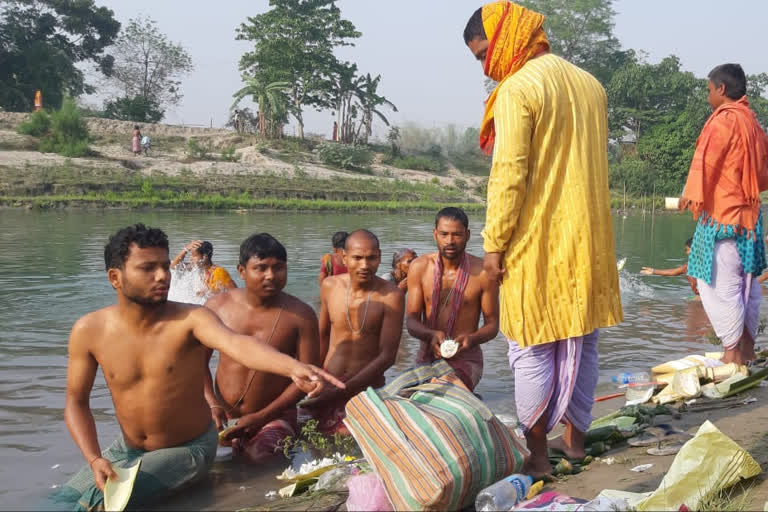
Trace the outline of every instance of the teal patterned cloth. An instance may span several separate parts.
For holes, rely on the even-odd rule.
[[[734,238],[745,274],[760,276],[767,267],[766,261],[762,227],[762,211],[759,216],[754,230],[738,232],[733,226],[727,226],[719,224],[703,214],[696,227],[688,263],[688,275],[704,281],[708,284],[712,285],[712,271],[714,248],[716,241]]]

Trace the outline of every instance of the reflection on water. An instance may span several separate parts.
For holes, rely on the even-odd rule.
[[[217,261],[238,279],[235,269],[240,241],[254,232],[271,232],[286,245],[289,255],[289,279],[287,291],[318,307],[317,279],[321,256],[330,249],[330,238],[335,231],[366,227],[381,237],[385,263],[395,249],[407,246],[422,254],[432,250],[432,216],[415,214],[332,214],[256,213],[251,214],[162,212],[143,213],[129,212],[34,212],[3,210],[0,214],[0,375],[0,499],[5,508],[34,508],[52,485],[63,483],[83,462],[63,424],[67,332],[80,315],[114,302],[114,293],[106,279],[102,257],[106,237],[118,228],[138,221],[165,229],[171,241],[171,254],[175,254],[188,240],[205,239],[215,244]],[[686,300],[691,294],[686,279],[638,276],[641,266],[674,267],[684,262],[683,242],[692,235],[693,223],[687,215],[659,216],[653,220],[650,215],[615,219],[617,258],[628,258],[620,277],[626,322],[618,327],[602,331],[600,345],[601,380],[599,392],[610,390],[610,376],[622,371],[642,370],[662,360],[707,350],[704,338],[709,330],[700,302]],[[508,415],[513,411],[513,380],[507,364],[507,344],[501,336],[485,346],[485,375],[477,391],[498,411]],[[91,402],[102,444],[109,443],[119,433],[107,388],[99,374]],[[417,343],[405,336],[393,372],[407,368],[416,357]],[[471,226],[475,235],[470,244],[472,253],[481,254],[482,219],[475,217]]]

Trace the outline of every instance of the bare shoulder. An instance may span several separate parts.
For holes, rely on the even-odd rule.
[[[471,276],[476,277],[474,276],[481,277],[484,275],[483,270],[483,259],[474,255],[467,253],[470,263],[470,272]]]
[[[429,268],[430,265],[434,264],[435,253],[429,253],[418,257],[412,261],[410,266],[409,273],[415,271],[423,271]]]
[[[403,292],[394,282],[385,280],[376,276],[377,290],[377,294],[382,298],[385,303],[395,304],[402,303],[405,296]]]
[[[79,318],[74,324],[71,330],[70,339],[70,346],[87,346],[93,340],[99,337],[110,320],[116,313],[116,306],[112,305],[87,314]]]
[[[313,308],[301,300],[294,296],[283,292],[284,306],[284,310],[293,314],[300,322],[304,322],[308,321],[313,322],[317,322],[317,317]]]
[[[213,296],[205,303],[205,307],[216,312],[222,311],[236,304],[238,300],[242,298],[245,290],[239,289],[233,289],[226,293],[220,293]]]
[[[330,276],[324,279],[321,286],[321,293],[331,293],[338,289],[346,286],[349,277],[347,273],[334,276]]]

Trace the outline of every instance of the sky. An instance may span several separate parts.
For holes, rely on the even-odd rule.
[[[336,53],[341,59],[356,62],[361,72],[382,75],[380,91],[398,107],[399,111],[388,116],[393,123],[415,122],[427,128],[451,123],[461,126],[479,125],[483,109],[484,93],[482,69],[463,44],[462,32],[469,15],[483,3],[475,0],[339,0],[337,4],[345,18],[353,22],[362,35],[353,48],[342,48]],[[716,65],[726,62],[740,62],[748,74],[768,71],[764,50],[768,45],[768,31],[764,25],[768,15],[768,0],[732,0],[725,5],[716,0],[615,0],[615,33],[624,48],[647,51],[649,62],[656,62],[673,53],[681,58],[684,69],[703,77]],[[183,102],[168,111],[165,123],[220,127],[226,122],[232,102],[232,94],[242,86],[238,67],[239,57],[249,49],[249,43],[235,40],[235,30],[246,18],[268,10],[268,0],[173,1],[167,0],[96,0],[97,4],[111,8],[119,21],[124,22],[138,15],[146,15],[158,21],[159,29],[188,50],[196,69],[183,79]],[[329,135],[333,121],[330,112],[318,113],[310,109],[305,114],[306,132]],[[289,126],[286,130],[291,135],[295,128]]]

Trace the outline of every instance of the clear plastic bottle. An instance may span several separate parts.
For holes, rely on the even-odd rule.
[[[533,484],[533,480],[530,476],[518,474],[513,474],[480,491],[476,499],[475,507],[478,512],[486,512],[506,510],[510,510],[519,503],[525,500]]]
[[[640,372],[630,373],[624,372],[620,374],[612,377],[612,382],[620,386],[634,385],[639,384],[647,383],[651,382],[650,375],[646,372]]]

